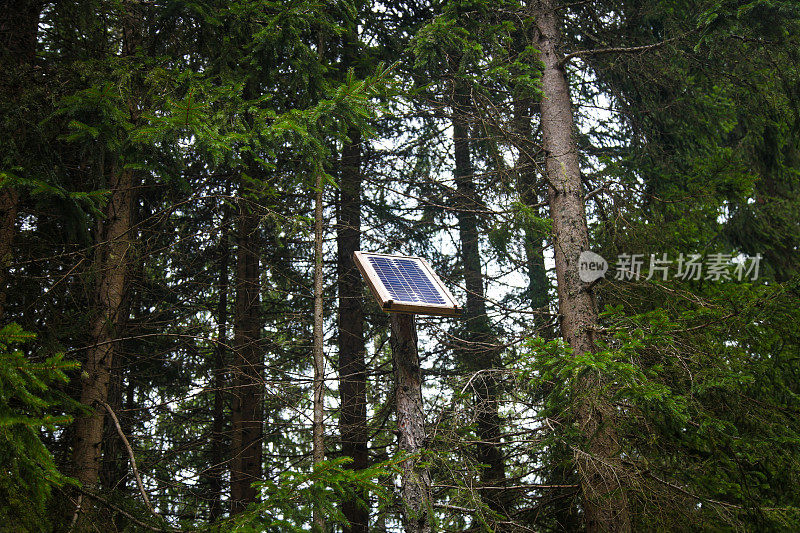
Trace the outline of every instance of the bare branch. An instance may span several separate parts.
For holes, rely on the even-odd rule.
[[[611,181],[606,181],[599,186],[595,189],[587,193],[584,197],[584,201],[586,201],[600,193],[611,184]]]
[[[139,526],[152,531],[161,533],[178,531],[180,530],[166,529],[154,526],[140,520],[128,512],[116,505],[95,494],[80,487],[74,487],[81,495],[89,497],[97,501],[112,510],[121,514]]]
[[[563,68],[573,58],[594,55],[608,54],[612,53],[623,54],[642,52],[654,49],[683,38],[696,30],[692,30],[681,35],[674,37],[652,44],[633,47],[612,47],[596,49],[580,50],[567,54],[559,61],[558,66]]]
[[[114,422],[116,429],[126,448],[129,456],[131,465],[139,490],[148,509],[153,516],[160,518],[163,518],[154,509],[151,504],[148,496],[144,488],[136,463],[134,454],[132,448],[123,431],[116,415],[108,403],[100,401],[100,403],[105,407]]]

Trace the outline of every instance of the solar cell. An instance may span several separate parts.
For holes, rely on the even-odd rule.
[[[409,256],[381,254],[357,251],[353,255],[354,260],[383,311],[435,315],[461,315],[462,309],[427,262],[423,258]]]
[[[368,259],[393,299],[400,301],[443,305],[447,303],[415,260],[402,258],[392,258],[380,256],[373,256]]]

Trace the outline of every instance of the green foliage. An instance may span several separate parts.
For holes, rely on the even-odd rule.
[[[538,50],[531,46],[520,46],[515,40],[518,33],[529,30],[532,19],[524,15],[518,3],[512,0],[500,2],[488,2],[481,0],[451,0],[442,3],[438,6],[441,11],[426,25],[420,29],[411,42],[410,49],[415,58],[415,67],[429,73],[433,87],[444,81],[470,86],[481,93],[502,92],[512,86],[519,97],[541,97],[540,79],[541,75],[541,63],[538,59]],[[506,16],[514,12],[521,16]]]
[[[309,532],[309,518],[314,508],[320,509],[329,524],[347,525],[346,520],[339,507],[341,501],[362,497],[371,493],[380,500],[388,501],[390,497],[380,480],[397,472],[397,459],[384,462],[363,470],[352,470],[345,467],[352,460],[349,456],[323,462],[314,466],[311,472],[288,471],[282,474],[276,481],[266,480],[256,483],[262,492],[263,502],[251,506],[231,522],[230,530],[246,533],[265,532]]]
[[[68,381],[65,372],[77,367],[77,363],[65,360],[62,354],[53,355],[40,362],[33,361],[23,353],[19,346],[33,339],[34,335],[26,332],[16,324],[9,324],[0,329],[0,465],[0,524],[14,524],[16,531],[41,531],[48,520],[45,514],[45,506],[52,486],[61,486],[72,481],[57,470],[52,454],[43,444],[41,438],[42,430],[54,431],[72,421],[70,416],[55,414],[69,404],[67,399],[52,389],[53,385]]]
[[[587,448],[573,417],[583,376],[598,376],[618,415],[620,447],[636,530],[799,530],[798,391],[798,266],[800,262],[799,6],[793,0],[729,0],[562,3],[564,52],[661,44],[635,53],[584,54],[568,63],[586,190],[598,190],[587,201],[592,248],[608,258],[619,252],[764,254],[764,284],[598,283],[597,299],[609,307],[596,334],[596,352],[576,355],[561,341],[531,340],[520,360],[518,338],[541,324],[516,310],[530,308],[532,290],[520,296],[503,284],[523,271],[521,235],[553,246],[550,220],[518,201],[508,150],[518,132],[510,117],[531,115],[533,168],[543,163],[536,114],[541,67],[527,2],[474,0],[416,2],[196,0],[165,2],[92,1],[44,3],[32,69],[8,70],[11,90],[1,101],[3,141],[0,187],[14,187],[20,194],[4,312],[37,334],[30,353],[79,352],[91,343],[96,246],[111,174],[123,166],[136,171],[130,264],[109,395],[131,440],[152,501],[172,524],[201,529],[211,520],[210,504],[225,501],[226,482],[214,489],[214,469],[230,457],[213,458],[207,439],[218,397],[229,419],[230,372],[216,391],[209,380],[235,359],[236,215],[249,206],[261,218],[258,230],[265,388],[264,467],[268,477],[310,451],[307,427],[297,415],[308,410],[309,260],[310,191],[317,175],[335,182],[343,143],[352,127],[377,143],[362,142],[364,246],[427,256],[450,285],[458,273],[447,232],[453,231],[447,120],[455,107],[468,116],[482,251],[494,303],[488,307],[508,364],[497,376],[522,374],[524,387],[499,387],[506,479],[529,489],[510,489],[509,516],[533,530],[581,529],[582,514],[574,454]],[[0,523],[34,531],[47,527],[43,504],[50,486],[64,483],[42,441],[59,457],[69,457],[61,387],[75,398],[78,384],[63,385],[63,372],[74,366],[57,357],[42,362],[21,353],[20,328],[0,332],[0,463]],[[482,465],[466,443],[477,441],[472,370],[452,364],[452,328],[420,320],[421,342],[437,343],[426,363],[426,400],[445,407],[425,413],[433,424],[430,461],[438,503],[450,504],[438,525],[452,531],[496,525],[480,491]],[[341,525],[338,502],[368,492],[384,501],[380,515],[396,521],[398,507],[387,499],[394,462],[358,473],[333,460],[308,473],[290,472],[262,483],[263,503],[219,525],[246,531],[306,531],[315,504]],[[370,455],[382,461],[394,450],[390,358],[386,349],[387,318],[367,297],[369,351]],[[115,430],[106,427],[101,487],[133,514],[142,512]],[[217,364],[222,239],[230,240],[224,352]],[[333,292],[325,297],[329,331],[336,316]],[[549,310],[545,278],[544,295],[533,307]],[[228,450],[229,421],[219,435]]]
[[[601,318],[606,326],[598,338],[596,352],[576,355],[560,340],[546,342],[538,338],[528,342],[530,354],[523,372],[554,430],[541,444],[545,465],[559,462],[558,449],[585,449],[586,441],[572,422],[571,406],[576,405],[577,379],[588,373],[599,376],[605,393],[616,407],[616,424],[621,434],[620,453],[624,459],[626,486],[642,527],[666,531],[678,523],[696,530],[717,530],[755,524],[766,532],[797,528],[800,514],[796,475],[800,461],[800,427],[795,416],[800,410],[796,373],[789,362],[796,349],[797,335],[781,331],[785,315],[788,302],[797,299],[792,288],[739,287],[740,295],[730,291],[731,307],[686,305],[682,311],[657,310],[627,316],[621,306],[607,309]]]
[[[509,246],[522,234],[530,235],[532,239],[540,241],[551,234],[551,219],[540,217],[536,209],[525,205],[521,202],[514,202],[511,206],[512,213],[510,219],[499,221],[488,231],[488,241],[497,253],[499,262],[509,259]]]

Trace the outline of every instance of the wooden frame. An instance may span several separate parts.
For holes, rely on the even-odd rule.
[[[420,314],[451,316],[457,316],[462,314],[463,310],[458,304],[453,296],[425,259],[412,256],[382,254],[358,251],[353,254],[354,261],[382,309],[387,312],[398,312]],[[369,257],[382,257],[402,259],[409,259],[417,261],[420,266],[446,303],[442,304],[422,303],[393,300],[391,295],[368,260]]]

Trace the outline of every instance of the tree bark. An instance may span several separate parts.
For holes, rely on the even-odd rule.
[[[478,223],[476,212],[481,205],[476,196],[469,142],[469,125],[466,114],[469,108],[469,99],[465,89],[457,87],[452,118],[455,162],[456,204],[460,241],[461,264],[467,293],[464,317],[465,334],[457,350],[457,355],[468,372],[476,373],[471,382],[475,404],[476,429],[479,441],[476,445],[476,460],[485,466],[481,471],[481,482],[484,487],[503,486],[505,479],[505,466],[500,446],[501,421],[498,411],[498,385],[496,373],[491,371],[500,367],[497,343],[486,311],[484,286],[480,253]],[[496,512],[503,512],[503,490],[481,490],[481,498]]]
[[[545,96],[541,104],[541,115],[552,222],[562,335],[572,348],[574,355],[594,351],[593,332],[598,327],[598,316],[591,288],[580,280],[578,269],[579,254],[588,248],[588,233],[581,181],[577,146],[573,136],[574,125],[566,73],[560,65],[559,26],[555,3],[550,0],[535,1],[535,15],[538,32],[538,45],[544,65],[542,84]],[[595,372],[583,376],[578,385],[575,409],[578,425],[586,441],[585,450],[575,450],[575,460],[581,481],[586,529],[590,532],[607,531],[631,531],[626,491],[621,482],[624,473],[620,467],[619,450],[613,408],[602,392],[602,377]]]
[[[323,204],[324,180],[320,171],[316,181],[315,208],[314,270],[313,290],[314,294],[313,338],[313,426],[312,430],[313,462],[315,466],[323,462],[325,458],[324,439],[324,379],[325,365],[323,347],[324,338],[323,277],[323,241],[324,235]],[[325,529],[325,518],[319,506],[315,505],[313,511],[313,522],[315,531],[322,533]]]
[[[19,66],[29,63],[34,57],[36,48],[39,19],[44,2],[40,0],[0,0],[0,45],[3,53],[8,54],[9,63],[16,62]]]
[[[341,152],[337,221],[337,280],[339,311],[337,325],[339,357],[338,366],[340,405],[339,425],[342,455],[352,458],[351,469],[362,470],[368,467],[368,442],[366,396],[366,370],[364,342],[364,318],[361,277],[353,259],[353,253],[360,249],[361,221],[361,162],[362,142],[360,130],[351,127]],[[361,75],[364,68],[363,59],[359,52],[360,37],[358,28],[365,6],[363,2],[357,4],[356,16],[345,21],[346,32],[343,37],[342,56],[342,77],[351,68]],[[367,492],[360,492],[341,502],[341,510],[350,525],[343,526],[343,533],[367,533],[370,515]]]
[[[259,219],[248,199],[240,198],[237,234],[237,254],[234,332],[234,352],[232,356],[233,390],[232,411],[231,513],[236,514],[258,499],[257,490],[251,485],[262,478],[263,403],[263,359],[260,347],[261,318],[260,313],[260,270],[259,259],[260,241],[258,229]]]
[[[429,471],[424,464],[425,458],[421,456],[426,447],[426,435],[424,427],[424,416],[422,392],[422,382],[417,349],[417,335],[413,314],[391,313],[391,344],[395,374],[396,412],[399,436],[399,447],[402,452],[413,456],[403,462],[402,485],[403,523],[406,533],[428,533],[432,531],[432,518],[430,497],[431,485]]]
[[[73,463],[76,477],[86,489],[96,492],[101,467],[103,427],[114,355],[120,326],[128,317],[121,316],[128,310],[123,304],[128,288],[128,273],[133,247],[132,220],[135,192],[134,175],[132,169],[115,167],[111,170],[108,186],[111,192],[104,213],[104,219],[98,224],[94,268],[97,278],[95,299],[96,310],[91,325],[91,337],[93,341],[81,370],[81,403],[94,411],[88,416],[77,418],[75,422],[75,443],[73,449]],[[122,56],[127,57],[132,56],[140,41],[141,34],[139,24],[141,16],[129,2],[124,2],[125,11],[122,22],[123,39]],[[91,509],[88,501],[79,504],[81,515],[78,530],[88,527],[87,517]],[[133,124],[139,120],[135,105],[130,105],[130,119]]]
[[[361,186],[361,141],[360,132],[354,129],[349,132],[349,142],[343,148],[341,159],[341,172],[337,221],[337,255],[339,308],[338,321],[338,337],[339,359],[338,363],[340,406],[339,426],[342,445],[342,455],[354,459],[350,466],[358,471],[368,467],[368,444],[366,412],[366,372],[363,325],[362,281],[353,259],[353,252],[360,250]],[[343,528],[343,533],[367,533],[369,518],[369,509],[355,498],[342,502],[342,511],[350,525]]]
[[[111,191],[104,215],[104,220],[99,226],[94,268],[98,277],[98,282],[95,295],[96,309],[91,326],[92,345],[88,350],[85,362],[81,370],[81,403],[94,410],[89,416],[77,418],[75,422],[75,443],[73,451],[74,475],[85,488],[96,491],[101,462],[101,446],[105,410],[102,405],[108,400],[108,391],[119,325],[124,319],[121,312],[124,308],[122,304],[127,288],[127,272],[132,250],[131,225],[133,197],[133,175],[131,170],[123,169],[112,174],[109,186]]]
[[[31,83],[31,66],[35,58],[39,19],[43,5],[41,1],[1,0],[0,5],[0,68],[3,72],[3,80],[0,84],[4,97],[14,102],[18,101],[27,84]],[[6,283],[12,256],[12,247],[16,229],[19,201],[19,193],[10,182],[2,182],[0,186],[0,320],[4,314],[7,290]],[[24,139],[26,134],[23,127],[12,133],[20,139]]]
[[[228,306],[230,247],[230,210],[227,206],[223,206],[222,229],[219,246],[219,268],[217,316],[217,340],[214,350],[214,373],[212,381],[213,393],[213,409],[211,451],[211,462],[209,490],[211,503],[209,513],[209,522],[213,524],[222,516],[222,501],[223,479],[225,467],[224,445],[226,378],[227,351],[228,337]]]
[[[7,290],[6,283],[8,272],[12,259],[12,248],[14,236],[16,232],[16,223],[18,211],[19,196],[16,190],[11,185],[5,184],[0,184],[0,226],[0,319],[2,319],[5,311],[5,307]]]
[[[119,320],[117,324],[117,335],[122,338],[130,337],[137,324],[132,322],[131,317],[141,310],[141,298],[136,289],[137,282],[143,280],[144,272],[143,259],[149,252],[147,245],[143,240],[153,226],[147,227],[147,223],[150,219],[149,213],[144,210],[147,203],[143,201],[138,207],[134,201],[131,214],[132,219],[130,240],[140,242],[136,257],[126,266],[126,288],[119,313]],[[123,441],[113,421],[109,416],[105,416],[102,446],[103,452],[100,476],[100,485],[105,490],[125,490],[129,477],[128,456],[125,450]],[[125,395],[132,391],[130,370],[126,370],[130,365],[130,359],[126,356],[125,343],[120,342],[115,347],[107,398],[107,403],[118,416],[124,434],[131,434],[132,424],[130,402],[124,407]],[[133,220],[145,222],[141,224],[133,224]]]
[[[122,440],[112,421],[109,417],[105,417],[103,441],[103,452],[100,479],[101,486],[108,491],[124,489],[129,470],[127,464],[128,458],[125,452]],[[111,372],[107,397],[107,403],[120,417],[123,412],[122,404],[123,400],[124,372],[122,342],[115,352],[111,368]],[[118,326],[118,331],[121,337],[127,336],[127,318],[130,314],[130,308],[123,302],[124,309],[120,313],[121,320]]]
[[[73,463],[76,477],[85,489],[96,493],[102,461],[101,443],[112,367],[122,324],[127,320],[128,306],[124,305],[129,284],[129,269],[135,238],[132,228],[136,186],[133,170],[123,167],[118,154],[111,154],[117,160],[107,181],[110,193],[102,221],[98,224],[96,249],[93,268],[97,277],[95,300],[96,309],[91,324],[91,337],[93,341],[81,370],[81,403],[94,411],[90,415],[75,419],[75,443],[73,449]],[[121,28],[123,34],[122,57],[133,56],[141,40],[141,14],[132,2],[125,2]],[[76,510],[79,532],[89,527],[90,502],[83,500]],[[130,122],[136,124],[139,118],[139,112],[133,100],[129,104]]]
[[[538,210],[537,206],[540,202],[540,197],[537,190],[537,178],[534,154],[536,149],[533,137],[530,114],[532,106],[530,98],[521,97],[514,100],[514,132],[519,153],[516,166],[518,171],[517,189],[521,203],[530,209]],[[549,283],[544,262],[544,246],[542,235],[534,228],[526,226],[524,240],[529,283],[526,296],[533,311],[547,311],[549,300]],[[537,326],[546,323],[545,317],[541,316],[536,321]]]

